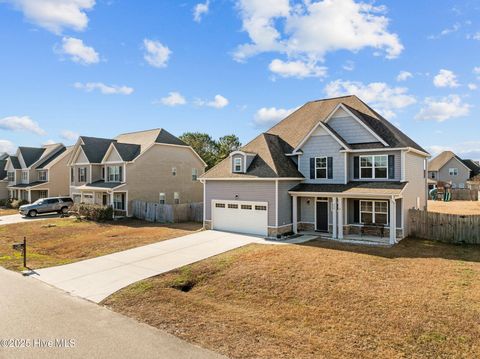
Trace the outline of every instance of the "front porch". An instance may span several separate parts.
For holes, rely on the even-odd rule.
[[[118,183],[113,183],[109,185],[102,181],[102,184],[94,183],[72,188],[72,198],[75,204],[89,204],[103,206],[111,206],[114,210],[114,217],[124,217],[128,216],[128,192],[126,191],[116,190],[115,187],[118,187]]]
[[[23,200],[32,203],[40,199],[49,197],[49,189],[34,189],[30,187],[32,186],[20,185],[14,186],[8,187],[9,194],[9,198],[13,200]]]
[[[359,185],[355,185],[356,193],[351,193],[352,186],[340,185],[309,185],[292,189],[289,193],[292,197],[292,220],[294,233],[314,233],[323,238],[336,240],[389,245],[393,245],[404,237],[403,218],[403,203],[400,189],[385,188],[381,191],[373,191],[367,187],[362,191],[357,190]],[[318,191],[323,189],[327,186],[330,192]],[[312,189],[306,192],[305,189]]]

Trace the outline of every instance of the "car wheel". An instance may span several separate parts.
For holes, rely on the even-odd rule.
[[[68,207],[62,207],[60,213],[63,214],[67,214],[68,212]]]
[[[30,210],[28,213],[28,217],[36,217],[38,214],[39,213],[35,210]]]

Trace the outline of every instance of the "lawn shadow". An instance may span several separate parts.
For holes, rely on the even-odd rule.
[[[401,258],[439,258],[451,260],[456,260],[472,262],[480,262],[480,245],[458,244],[451,244],[413,238],[406,238],[399,243],[391,247],[386,247],[340,243],[335,241],[319,239],[297,245],[307,246],[313,248],[323,248],[377,256],[390,259]]]

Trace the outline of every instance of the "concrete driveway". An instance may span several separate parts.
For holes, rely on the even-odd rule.
[[[59,218],[60,216],[61,215],[55,213],[53,214],[45,214],[30,218],[31,217],[24,217],[19,214],[8,215],[4,216],[0,216],[0,226],[3,225],[13,224],[20,223],[27,223],[33,221],[43,220],[50,219]]]
[[[32,276],[74,295],[82,297],[97,303],[124,287],[143,279],[157,275],[234,249],[252,243],[271,244],[286,244],[286,242],[267,241],[258,237],[210,230],[199,232],[185,236],[156,243],[96,258],[61,266],[36,270]],[[304,242],[316,238],[312,236],[303,236],[292,241],[296,243]]]

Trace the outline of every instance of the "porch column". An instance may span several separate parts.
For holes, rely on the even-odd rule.
[[[31,190],[28,190],[27,194],[28,198],[28,202],[31,203]]]
[[[395,199],[391,198],[389,202],[390,204],[390,244],[395,244],[396,238],[396,203]]]
[[[332,236],[335,240],[337,237],[337,232],[338,234],[337,227],[337,197],[333,197],[332,200],[332,206],[333,224],[333,231]]]
[[[343,221],[344,217],[343,212],[343,205],[344,199],[342,198],[338,198],[338,239],[343,239]]]
[[[298,213],[297,207],[298,203],[298,197],[294,195],[292,199],[292,219],[293,227],[292,229],[295,234],[297,234],[298,230],[298,221],[297,217]]]

